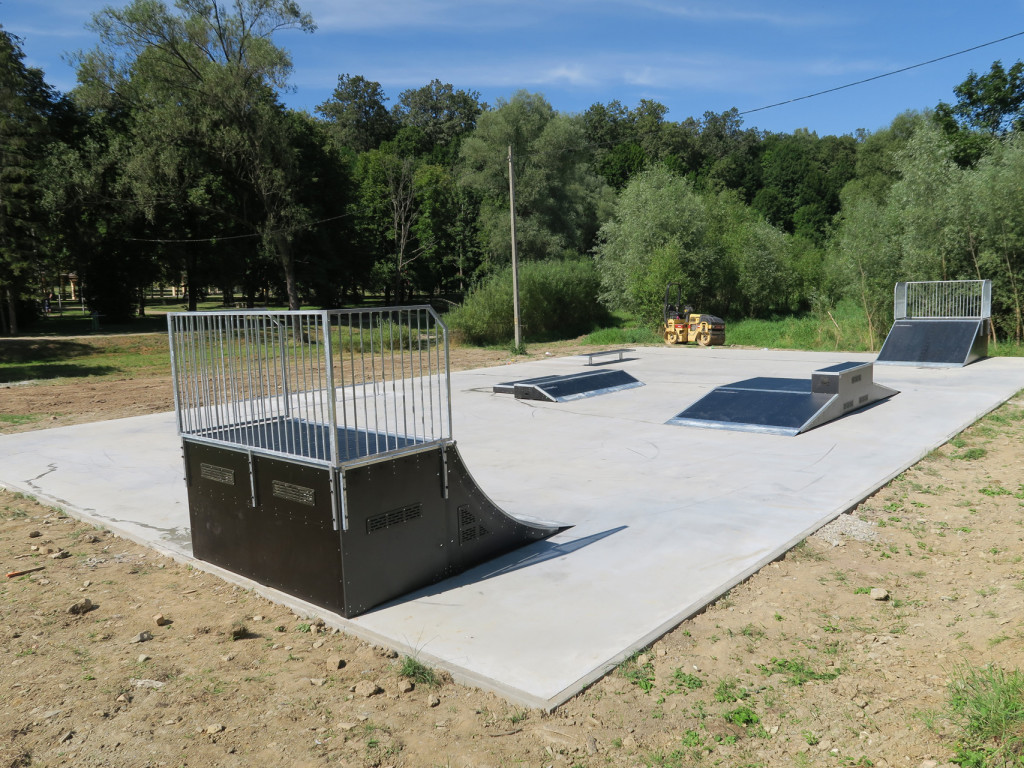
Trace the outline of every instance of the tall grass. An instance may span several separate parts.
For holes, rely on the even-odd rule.
[[[865,314],[861,308],[852,302],[842,302],[833,308],[805,314],[777,317],[770,319],[751,319],[729,320],[726,327],[726,339],[728,344],[746,346],[823,351],[877,351],[880,347],[880,341],[871,339]]]
[[[597,300],[599,280],[593,261],[566,261],[528,262],[519,268],[520,311],[523,334],[528,341],[548,341],[575,337],[609,322],[608,312]],[[512,281],[509,269],[495,274],[483,282],[470,294],[462,305],[451,310],[446,317],[446,323],[454,330],[456,339],[475,344],[502,344],[512,340],[514,335]]]
[[[959,731],[956,762],[963,766],[977,768],[1024,765],[1024,674],[1016,670],[1008,672],[994,666],[977,667],[966,666],[956,669],[949,686],[947,712],[950,719]]]
[[[635,317],[619,312],[612,312],[611,319],[615,324],[593,331],[583,338],[583,343],[597,345],[634,345],[657,344],[662,343],[662,332],[661,328],[640,323]]]

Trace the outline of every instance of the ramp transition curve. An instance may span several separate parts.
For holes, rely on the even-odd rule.
[[[484,494],[468,471],[454,442],[361,464],[333,468],[301,463],[184,439],[193,552],[196,557],[351,618],[416,589],[428,586],[524,545],[550,537],[567,527],[530,524],[507,515]]]

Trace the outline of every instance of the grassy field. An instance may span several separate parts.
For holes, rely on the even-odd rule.
[[[882,344],[880,340],[871,341],[864,312],[853,303],[845,302],[823,314],[808,313],[775,317],[768,319],[743,319],[726,321],[726,340],[728,345],[777,349],[795,349],[815,351],[877,352]],[[634,319],[621,315],[615,315],[616,326],[591,332],[583,341],[590,344],[658,344],[662,341],[661,328],[640,326]],[[989,344],[989,356],[1024,356],[1024,346],[1007,342]]]
[[[166,312],[183,310],[181,304],[177,302],[147,306],[147,315],[122,324],[106,324],[101,317],[98,323],[80,311],[67,311],[61,316],[53,315],[38,322],[25,332],[25,338],[0,338],[0,383],[47,379],[94,377],[130,378],[169,373],[169,355],[166,338]],[[879,343],[870,344],[865,317],[855,305],[846,303],[823,315],[807,314],[764,319],[728,320],[726,332],[727,343],[735,346],[823,351],[877,352]],[[614,326],[597,330],[576,341],[585,345],[654,345],[662,343],[660,328],[641,325],[628,316],[616,315]],[[989,346],[990,356],[1024,356],[1024,346],[1003,342]],[[527,338],[527,355],[546,350],[557,355],[559,342],[536,343]],[[210,311],[224,308],[219,300],[200,303],[199,310]]]
[[[0,383],[11,383],[21,381],[92,377],[132,378],[166,374],[170,372],[170,359],[166,333],[150,332],[89,337],[71,336],[21,339],[17,338],[0,339]]]

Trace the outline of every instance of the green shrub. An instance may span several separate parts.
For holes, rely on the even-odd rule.
[[[593,262],[587,260],[526,262],[519,269],[520,313],[523,338],[536,341],[572,338],[588,332],[610,320],[607,311],[598,301],[599,279]],[[463,304],[448,313],[446,322],[460,340],[476,344],[505,344],[514,338],[512,284],[510,267],[487,278],[468,296]]]

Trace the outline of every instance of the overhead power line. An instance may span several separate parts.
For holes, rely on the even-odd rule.
[[[803,96],[790,99],[749,110],[741,111],[738,115],[745,115],[816,97],[870,82],[925,66],[1015,38],[1024,35],[1024,31],[1017,33],[923,62],[864,79]]]
[[[228,241],[258,238],[273,234],[290,233],[305,230],[310,230],[322,224],[338,220],[351,215],[347,213],[310,222],[284,227],[265,233],[260,232],[234,235],[194,238],[123,238],[127,241],[151,243],[169,244],[219,243]]]

